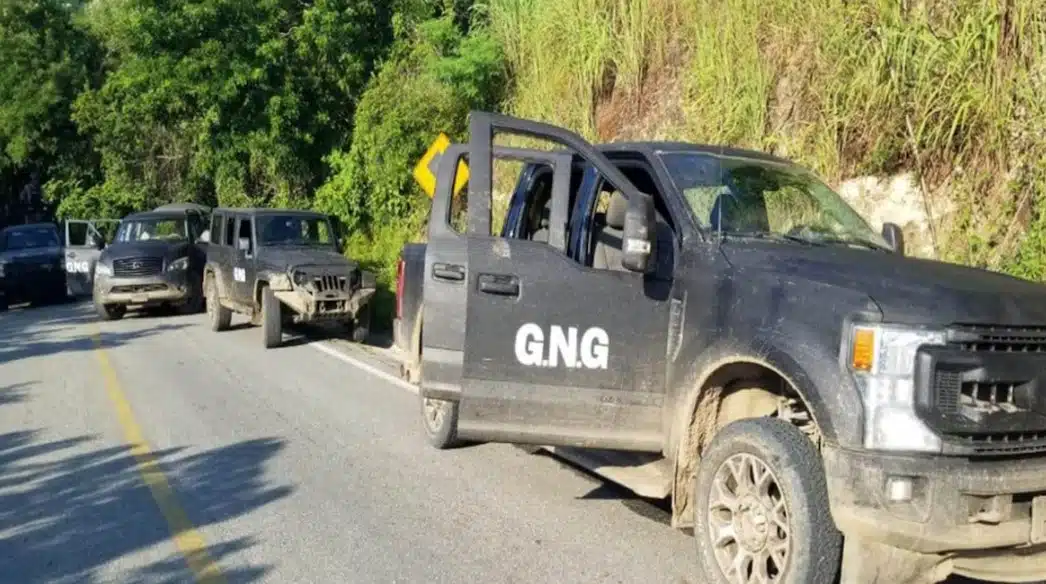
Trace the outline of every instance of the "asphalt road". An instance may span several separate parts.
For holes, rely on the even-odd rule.
[[[243,326],[221,334],[207,330],[203,316],[131,316],[119,322],[100,323],[85,304],[13,310],[0,316],[0,583],[193,583],[197,582],[510,583],[697,583],[692,575],[693,541],[668,527],[666,511],[547,456],[504,445],[482,445],[449,452],[435,452],[422,439],[416,395],[388,378],[393,366],[381,352],[336,341],[293,339],[287,347],[264,351],[258,329]]]

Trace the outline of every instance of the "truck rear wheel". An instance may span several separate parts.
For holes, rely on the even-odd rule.
[[[262,321],[264,344],[266,348],[271,348],[278,347],[282,342],[282,329],[281,306],[272,289],[266,286],[262,290],[261,296],[262,300]]]
[[[461,445],[457,435],[458,410],[459,406],[458,402],[420,397],[420,402],[423,426],[428,442],[434,447],[441,450],[454,448]]]
[[[826,483],[818,454],[810,440],[791,424],[775,418],[751,418],[731,422],[718,432],[702,455],[696,479],[694,532],[700,568],[709,584],[732,584],[752,581],[779,584],[830,584],[834,582],[840,566],[842,538],[830,516]]]

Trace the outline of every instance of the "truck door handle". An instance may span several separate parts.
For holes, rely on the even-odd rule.
[[[520,287],[518,278],[514,275],[496,274],[480,274],[478,280],[479,290],[484,293],[508,296],[518,296]]]
[[[436,263],[433,266],[432,273],[433,277],[437,279],[453,281],[462,281],[464,278],[464,267],[458,264]]]

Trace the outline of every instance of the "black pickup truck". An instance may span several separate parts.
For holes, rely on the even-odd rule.
[[[405,248],[398,286],[397,343],[406,355],[403,375],[420,385],[422,424],[432,445],[444,449],[470,440],[544,445],[645,496],[671,498],[673,526],[694,528],[700,582],[783,582],[796,584],[941,581],[950,574],[1020,583],[1046,578],[1046,286],[986,271],[905,256],[899,228],[889,224],[878,234],[820,179],[791,162],[759,152],[681,143],[589,144],[572,132],[546,124],[474,111],[467,145],[452,145],[440,159],[426,243]],[[525,162],[501,234],[490,233],[493,159]],[[456,166],[464,158],[470,166],[465,226],[457,227],[450,214]],[[494,133],[545,139],[562,147],[552,151],[494,147]]]

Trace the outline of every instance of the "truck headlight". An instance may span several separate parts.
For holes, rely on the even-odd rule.
[[[926,330],[894,325],[872,324],[858,324],[850,329],[847,362],[861,393],[864,411],[864,447],[868,449],[895,451],[939,452],[943,449],[941,440],[916,414],[914,406],[914,385],[915,353],[921,345],[944,345],[946,333],[936,330]]]
[[[95,263],[95,276],[110,277],[112,274],[112,269],[109,265],[102,262],[103,261],[99,261]]]
[[[188,256],[182,257],[175,260],[170,263],[167,268],[168,271],[185,271],[188,267]]]

